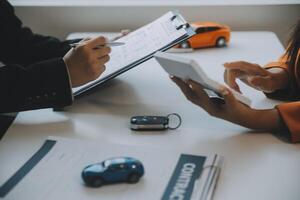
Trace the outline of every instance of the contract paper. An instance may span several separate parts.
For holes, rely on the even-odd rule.
[[[45,154],[41,160],[13,187],[3,196],[3,185],[0,190],[3,199],[10,200],[21,200],[25,199],[36,200],[70,199],[75,200],[97,200],[101,199],[110,200],[116,199],[120,200],[137,199],[150,200],[161,199],[163,200],[180,198],[185,200],[196,199],[207,199],[214,187],[216,182],[216,173],[215,168],[218,167],[216,162],[217,156],[202,156],[191,152],[185,153],[174,150],[155,149],[148,147],[116,144],[104,141],[85,141],[72,139],[58,138],[49,138],[37,153],[43,152]],[[85,186],[81,178],[82,169],[89,164],[97,163],[109,158],[120,157],[120,156],[133,157],[141,161],[144,165],[145,173],[138,183],[134,184],[123,183],[103,186],[99,188],[90,188]],[[12,175],[11,179],[15,178]]]

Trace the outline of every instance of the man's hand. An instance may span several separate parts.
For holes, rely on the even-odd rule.
[[[282,122],[277,109],[261,110],[256,110],[249,107],[243,104],[236,100],[234,96],[229,89],[224,86],[220,88],[219,92],[223,97],[225,101],[225,104],[217,104],[211,101],[210,99],[200,84],[191,80],[186,82],[180,79],[175,77],[170,78],[177,84],[188,100],[195,104],[203,109],[212,116],[226,120],[231,122],[237,124],[253,129],[264,130],[279,130],[282,126]]]
[[[110,59],[108,55],[111,51],[110,47],[105,46],[106,39],[101,36],[91,39],[86,39],[81,41],[79,45],[74,48],[70,49],[70,50],[63,58],[64,61],[68,68],[71,81],[72,87],[78,87],[98,78],[105,70],[105,65]],[[102,47],[96,47],[99,45],[105,45]]]
[[[224,76],[224,80],[228,85],[230,87],[234,89],[239,92],[241,92],[239,87],[237,83],[236,84],[236,79],[239,79],[251,87],[263,92],[270,93],[276,91],[274,90],[282,89],[286,88],[288,84],[288,76],[287,72],[283,69],[279,68],[272,68],[267,70],[258,65],[242,61],[238,61],[224,64],[225,69]]]

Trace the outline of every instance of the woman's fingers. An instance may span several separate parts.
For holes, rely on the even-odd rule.
[[[262,77],[258,76],[247,77],[247,82],[249,82],[252,86],[253,87],[264,92],[265,92],[269,93],[274,91],[274,88],[272,84],[273,84],[272,80],[273,79],[269,76]]]
[[[193,92],[196,94],[196,100],[195,104],[199,105],[201,107],[212,116],[216,116],[218,108],[217,110],[217,107],[219,107],[215,104],[213,104],[209,97],[202,87],[201,85],[196,82],[192,80],[189,80],[188,83]]]
[[[234,105],[238,102],[237,101],[233,94],[229,89],[224,86],[220,86],[222,87],[219,90],[219,91],[222,95],[225,101],[226,106],[230,108],[231,107],[236,106]]]
[[[220,105],[222,106],[213,103],[201,85],[196,82],[192,80],[187,80],[189,81],[185,82],[180,79],[176,77],[170,77],[180,88],[181,90],[187,98],[189,100],[202,108],[212,116],[224,118],[224,116],[229,109],[230,112],[232,107],[233,109],[235,105],[236,107],[237,101],[232,93],[229,89],[224,86],[222,86],[219,90],[219,91],[222,95],[223,96],[225,101],[225,105]]]
[[[271,87],[271,76],[272,74],[268,71],[260,67],[259,65],[250,63],[243,61],[236,61],[238,62],[225,63],[224,66],[225,67],[224,80],[228,86],[240,92],[240,90],[236,81],[237,78],[244,82],[246,84],[258,90],[266,92],[270,91]]]
[[[195,104],[198,104],[196,103],[197,101],[197,97],[189,86],[188,84],[187,84],[179,78],[175,77],[170,77],[176,84],[181,90],[185,96],[188,100]]]
[[[251,75],[255,75],[266,76],[270,74],[267,70],[263,69],[260,65],[247,62],[243,61],[237,61],[235,62],[225,63],[224,66],[227,69],[236,70],[240,70],[247,73],[247,74]]]
[[[224,74],[224,80],[227,85],[233,89],[239,92],[241,92],[239,87],[237,83],[236,84],[236,79],[239,78],[240,80],[243,76],[243,72],[242,72],[239,70],[237,70],[225,69]]]
[[[192,90],[193,91],[194,91],[199,98],[198,98],[201,103],[206,102],[204,103],[210,102],[209,98],[207,94],[204,90],[201,85],[196,82],[192,80],[190,80],[187,82]]]

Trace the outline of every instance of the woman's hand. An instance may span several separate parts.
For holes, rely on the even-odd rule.
[[[105,63],[109,62],[110,57],[108,55],[111,51],[110,47],[105,47],[106,39],[101,36],[92,39],[88,38],[81,41],[79,45],[74,48],[70,49],[70,50],[63,58],[64,61],[68,68],[69,73],[71,81],[72,87],[77,87],[96,79],[105,71]],[[105,45],[102,47],[96,47],[100,45]]]
[[[274,92],[275,90],[282,89],[286,88],[288,84],[288,76],[287,72],[283,69],[279,68],[272,68],[267,70],[263,68],[257,64],[254,64],[242,61],[238,61],[224,64],[225,69],[224,76],[224,80],[228,85],[230,87],[239,92],[241,92],[239,87],[237,83],[236,84],[236,79],[239,79],[248,85],[260,91],[268,93]]]
[[[237,101],[229,89],[224,86],[220,89],[220,93],[224,98],[226,104],[216,104],[211,101],[206,93],[203,89],[201,85],[191,80],[186,82],[180,79],[175,77],[170,78],[177,84],[188,100],[202,108],[212,116],[226,120],[231,122],[237,124],[253,129],[266,130],[279,130],[282,125],[281,119],[277,110],[278,109],[262,110],[256,110],[249,107]]]

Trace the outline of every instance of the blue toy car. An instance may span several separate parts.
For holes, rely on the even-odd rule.
[[[82,172],[82,178],[86,185],[92,187],[99,187],[105,184],[116,183],[123,182],[134,183],[138,182],[141,177],[143,176],[144,172],[144,168],[141,162],[136,159],[128,157],[120,157],[108,159],[100,163],[92,164],[84,168]]]

